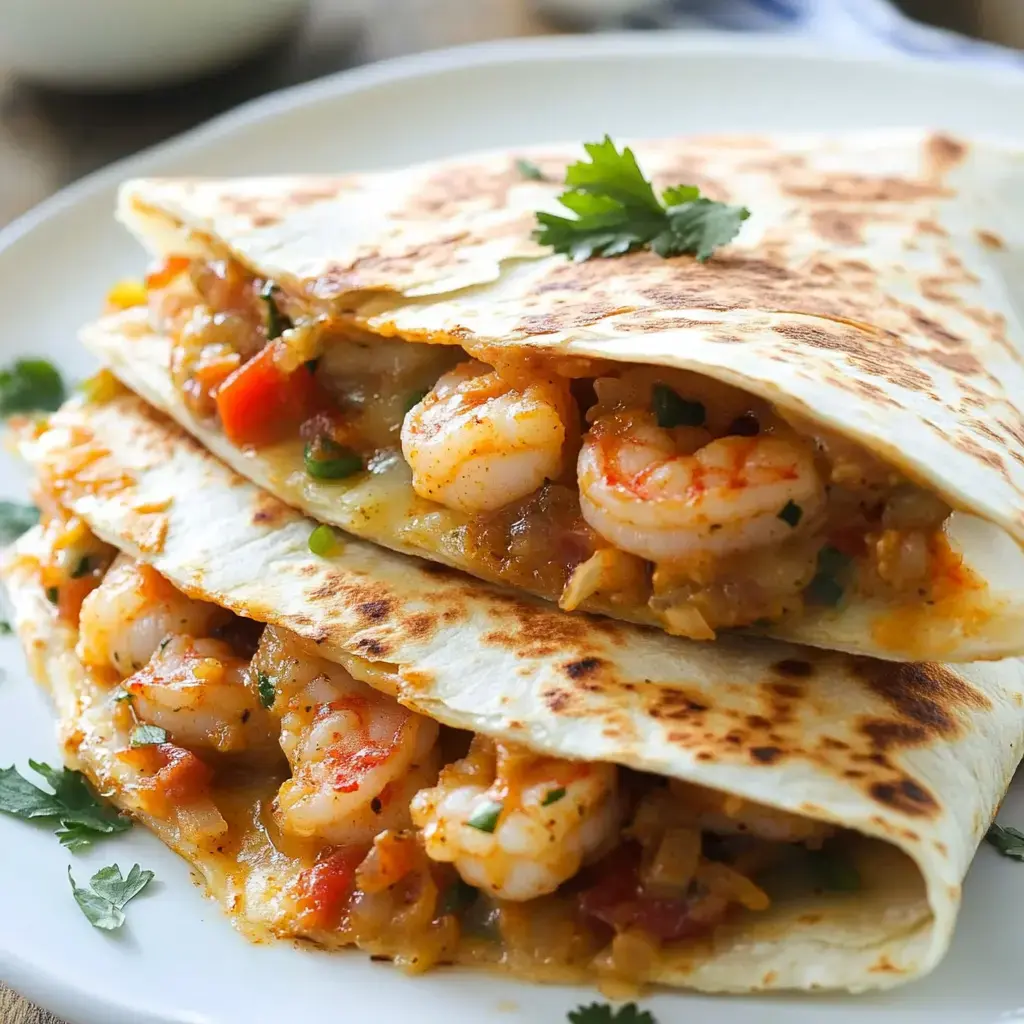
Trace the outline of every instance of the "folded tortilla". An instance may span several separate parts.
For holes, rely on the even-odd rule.
[[[556,609],[351,539],[324,558],[308,550],[313,523],[240,478],[132,396],[69,404],[47,424],[27,428],[21,448],[35,469],[46,520],[21,540],[3,570],[21,637],[37,675],[54,693],[66,754],[98,787],[196,865],[213,893],[251,935],[303,936],[329,946],[353,943],[416,971],[439,961],[491,965],[543,980],[601,977],[719,991],[885,988],[928,972],[948,949],[966,868],[1020,757],[1024,712],[1024,665],[1016,660],[956,667],[888,662],[740,637],[709,645]],[[543,843],[534,855],[500,831],[506,815],[555,813],[593,773],[619,780],[616,803],[583,807],[611,815],[612,828],[553,893],[519,901],[494,895],[476,874],[470,890],[445,861],[425,862],[434,797],[413,797],[413,824],[387,786],[373,803],[398,822],[354,851],[314,830],[292,837],[281,817],[302,774],[244,731],[262,728],[268,715],[312,715],[313,724],[345,707],[407,714],[446,726],[436,747],[407,770],[409,780],[435,770],[474,734],[467,760],[442,771],[439,788],[472,779],[475,826],[446,836],[450,845],[504,837],[537,870],[560,848]],[[168,613],[185,596],[217,605],[208,638],[167,636],[126,665],[87,637],[86,614],[125,629],[139,615]],[[181,686],[164,743],[131,744],[164,684]],[[253,628],[246,620],[270,624],[231,699],[234,719],[223,727],[207,720],[236,661],[252,656]],[[321,686],[339,672],[364,695],[337,702],[305,690],[281,708],[293,671]],[[563,779],[531,803],[518,783],[483,793],[495,774],[493,750],[524,777]],[[358,790],[376,765],[366,747],[342,762],[335,794]],[[144,604],[120,613],[106,575],[133,572],[143,581]],[[233,643],[231,655],[205,656],[166,683],[176,650]],[[261,662],[269,637],[278,661]]]
[[[263,179],[133,181],[123,186],[119,216],[164,264],[150,277],[149,306],[106,317],[83,338],[125,383],[172,416],[233,467],[298,509],[366,539],[547,598],[697,639],[744,627],[799,642],[893,659],[965,661],[1024,653],[1024,361],[1024,335],[1004,278],[1023,244],[1009,214],[1024,180],[1021,154],[931,132],[818,137],[669,140],[636,145],[637,159],[659,188],[683,181],[752,212],[736,240],[705,263],[642,252],[575,263],[532,240],[537,209],[552,210],[575,146],[487,155],[374,174]],[[534,385],[544,415],[562,417],[554,433],[517,434],[488,388],[529,401]],[[467,356],[476,359],[454,399],[442,397],[438,378]],[[636,423],[655,433],[670,454],[633,456]],[[738,476],[704,478],[711,441]],[[580,444],[591,453],[592,479],[581,502],[576,465]]]

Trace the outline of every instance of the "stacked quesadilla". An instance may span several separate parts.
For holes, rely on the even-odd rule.
[[[869,137],[671,140],[635,147],[639,164],[665,198],[661,216],[620,163],[614,200],[587,182],[562,203],[601,230],[561,252],[550,230],[575,147],[475,157],[384,173],[327,178],[128,182],[119,212],[156,259],[143,288],[118,288],[113,309],[82,336],[111,371],[47,421],[21,424],[20,448],[35,471],[44,521],[16,543],[3,571],[34,672],[53,692],[68,762],[194,864],[243,932],[356,946],[415,971],[446,963],[490,965],[532,978],[651,982],[716,991],[886,987],[928,972],[948,948],[966,869],[1018,762],[1024,723],[1024,358],[1024,338],[998,268],[1008,248],[996,200],[1024,177],[1015,155],[929,133]],[[591,146],[592,169],[610,152]]]

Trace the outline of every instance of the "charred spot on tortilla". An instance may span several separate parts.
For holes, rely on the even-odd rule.
[[[773,666],[773,671],[785,676],[795,678],[807,678],[813,675],[814,671],[814,666],[808,661],[801,659],[787,658],[776,662]]]
[[[895,782],[889,783],[878,782],[871,785],[869,792],[874,799],[892,809],[911,816],[932,815],[938,812],[939,806],[932,794],[916,781],[907,776]]]
[[[373,622],[379,622],[387,618],[393,609],[390,600],[383,598],[360,603],[357,607],[358,613],[364,618]]]
[[[574,661],[566,663],[563,667],[565,672],[571,679],[576,680],[582,679],[588,676],[592,675],[600,669],[602,665],[602,659],[595,657],[585,657]]]

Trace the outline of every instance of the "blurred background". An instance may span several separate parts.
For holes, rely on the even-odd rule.
[[[177,133],[247,99],[286,85],[379,59],[468,42],[603,27],[648,28],[666,22],[688,6],[679,0],[216,0],[175,0],[174,4],[152,0],[4,0],[0,5],[0,227],[80,175]],[[899,0],[911,16],[972,35],[1024,47],[1024,0]],[[803,0],[811,3],[856,5],[859,0]],[[777,8],[793,0],[772,0]]]

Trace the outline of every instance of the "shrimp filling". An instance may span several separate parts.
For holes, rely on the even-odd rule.
[[[512,742],[445,729],[321,657],[314,645],[279,627],[261,625],[183,595],[152,569],[102,545],[77,519],[51,513],[45,525],[45,552],[34,566],[41,588],[73,588],[75,601],[57,594],[52,613],[77,629],[77,655],[97,685],[119,743],[111,755],[118,804],[166,825],[175,848],[199,849],[237,880],[234,911],[264,900],[276,915],[275,934],[308,937],[329,946],[354,944],[416,972],[439,962],[490,963],[541,979],[574,979],[602,975],[633,983],[651,979],[694,943],[766,912],[775,902],[814,897],[842,900],[858,887],[864,839],[841,829],[693,785],[616,766],[540,755]],[[96,561],[87,575],[67,553],[72,548]],[[257,887],[261,870],[277,880],[270,896]]]
[[[336,487],[340,526],[558,602],[565,611],[583,607],[650,624],[696,639],[712,639],[721,628],[765,626],[861,598],[879,597],[917,607],[953,601],[982,587],[951,547],[942,528],[952,509],[867,450],[737,388],[695,373],[594,360],[479,351],[497,365],[472,358],[454,344],[426,344],[375,337],[321,314],[228,258],[170,259],[149,278],[150,317],[173,339],[172,376],[186,406],[241,447],[286,447],[292,464],[301,457],[306,476]],[[365,505],[346,506],[349,492],[367,495]],[[358,490],[373,479],[386,490]]]

